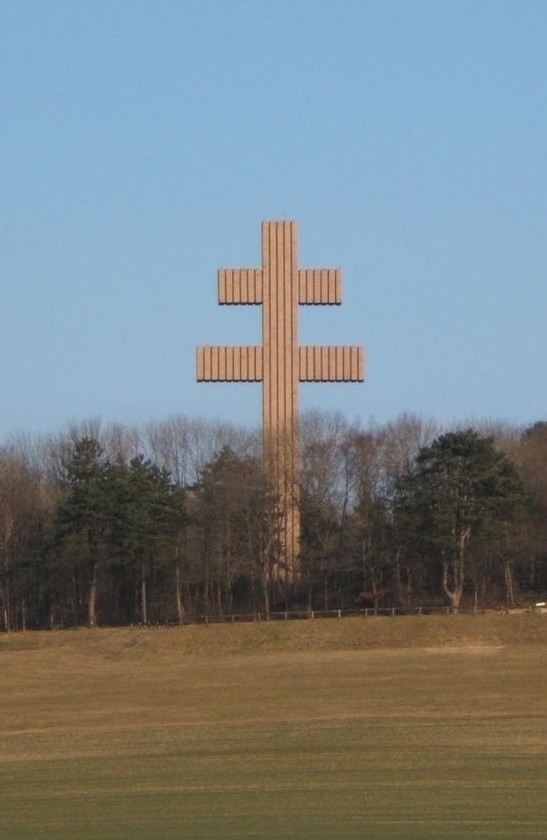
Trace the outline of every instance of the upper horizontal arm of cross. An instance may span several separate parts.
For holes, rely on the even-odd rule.
[[[219,304],[263,304],[263,270],[259,268],[221,268],[218,273]]]
[[[302,269],[298,270],[299,294],[299,304],[307,304],[336,305],[340,304],[342,299],[341,280],[341,270],[336,268],[334,269],[315,269]]]

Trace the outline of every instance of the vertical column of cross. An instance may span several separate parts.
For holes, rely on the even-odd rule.
[[[290,221],[269,221],[262,224],[262,269],[220,269],[219,274],[219,303],[224,304],[263,304],[263,346],[202,346],[197,349],[197,377],[199,381],[263,381],[263,418],[265,463],[278,496],[278,513],[283,535],[278,561],[272,573],[275,577],[289,582],[297,580],[300,545],[299,443],[298,436],[299,415],[298,394],[299,382],[356,382],[364,379],[364,352],[361,346],[298,346],[298,305],[328,305],[341,303],[341,275],[339,269],[298,269],[297,240],[297,223]]]
[[[284,535],[282,555],[285,559],[287,579],[294,579],[300,544],[300,527],[298,473],[298,392],[299,370],[298,329],[298,305],[299,295],[297,257],[297,227],[295,222],[263,222],[262,232],[264,286],[263,309],[263,348],[264,356],[263,407],[264,447],[269,470],[273,477],[279,499]]]

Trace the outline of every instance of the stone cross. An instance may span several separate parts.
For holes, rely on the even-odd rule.
[[[279,499],[283,536],[276,576],[291,581],[297,578],[300,534],[299,490],[298,382],[359,382],[364,380],[364,349],[360,346],[300,346],[298,339],[298,305],[337,305],[341,303],[341,269],[298,268],[297,251],[297,223],[293,221],[265,221],[262,225],[262,268],[221,268],[218,274],[219,304],[262,304],[262,332],[263,342],[261,346],[200,346],[197,350],[197,380],[212,382],[262,382],[264,457]]]

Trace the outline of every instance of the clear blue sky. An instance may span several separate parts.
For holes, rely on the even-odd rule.
[[[302,388],[302,408],[339,409],[350,419],[387,421],[406,411],[447,423],[474,417],[522,424],[547,417],[547,5],[543,0],[72,0],[0,0],[0,434],[56,431],[72,420],[92,418],[138,425],[177,414],[258,425],[261,411],[260,385],[195,384],[195,346],[200,343],[254,343],[260,335],[260,308],[217,306],[217,267],[259,265],[261,219],[296,219],[300,224],[301,266],[342,266],[344,279],[343,306],[301,308],[301,341],[366,344],[369,376],[365,385],[308,385]]]

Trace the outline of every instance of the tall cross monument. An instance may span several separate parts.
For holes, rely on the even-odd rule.
[[[219,304],[262,304],[262,346],[200,346],[197,350],[197,380],[212,382],[262,382],[264,458],[279,499],[283,536],[280,556],[276,576],[290,581],[297,578],[300,540],[298,419],[299,415],[299,382],[359,382],[364,380],[364,349],[360,346],[298,345],[298,305],[337,305],[341,303],[341,269],[299,268],[297,256],[297,223],[293,221],[265,221],[262,225],[262,268],[221,268],[218,273]]]

